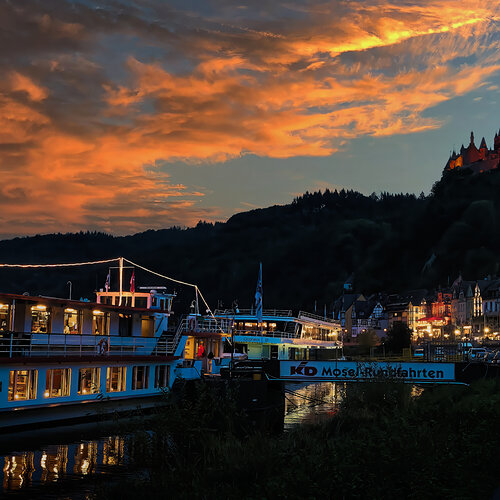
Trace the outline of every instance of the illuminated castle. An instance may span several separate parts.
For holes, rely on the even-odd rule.
[[[478,150],[474,143],[474,135],[471,131],[470,145],[466,148],[462,145],[459,153],[453,152],[446,164],[445,171],[449,171],[458,168],[469,168],[475,173],[480,173],[498,168],[500,155],[500,130],[495,136],[493,149],[488,149],[484,137],[482,139]]]

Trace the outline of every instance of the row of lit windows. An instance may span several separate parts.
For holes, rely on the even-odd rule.
[[[31,307],[31,333],[51,333],[51,310],[43,305],[39,305]],[[83,312],[72,308],[66,308],[64,311],[64,322],[63,333],[68,334],[82,334],[82,324]],[[95,309],[92,314],[92,332],[96,334],[107,335],[109,331],[109,314]]]
[[[44,305],[31,306],[31,333],[52,333],[52,313],[51,309]],[[63,328],[63,334],[82,334],[83,311],[70,308],[64,309]],[[92,334],[99,335],[109,335],[110,327],[110,313],[97,310],[92,310]],[[120,313],[118,316],[118,332],[120,336],[132,336],[132,323],[133,319],[131,314]],[[7,304],[0,304],[0,331],[8,331],[12,329],[11,320],[11,306]],[[153,337],[155,325],[153,316],[143,316],[141,319],[141,335],[145,337]]]
[[[37,398],[37,390],[38,370],[33,369],[29,370],[11,370],[9,376],[8,401],[24,400],[32,400]],[[44,398],[52,398],[70,396],[71,386],[71,375],[72,369],[68,368],[48,369],[46,373],[46,378]],[[78,395],[97,394],[100,390],[100,378],[101,368],[88,367],[78,369]],[[123,366],[107,367],[106,392],[122,392],[126,390],[127,367]],[[149,389],[149,366],[133,366],[132,371],[132,390]],[[154,388],[168,387],[170,375],[170,365],[157,365],[155,371]]]

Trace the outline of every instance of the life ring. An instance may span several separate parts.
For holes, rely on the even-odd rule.
[[[98,346],[99,350],[99,354],[102,355],[106,354],[109,350],[109,343],[107,338],[104,338],[99,341]]]
[[[196,323],[195,318],[190,317],[188,321],[188,331],[194,331],[196,326]]]

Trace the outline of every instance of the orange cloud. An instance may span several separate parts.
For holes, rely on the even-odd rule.
[[[425,113],[441,103],[485,86],[494,89],[491,80],[499,70],[500,43],[491,36],[500,20],[498,5],[474,0],[401,3],[385,1],[278,3],[269,6],[268,17],[243,17],[253,6],[235,12],[230,5],[208,17],[169,10],[165,4],[150,2],[151,17],[132,2],[126,14],[111,3],[106,10],[49,1],[26,8],[0,5],[0,56],[0,69],[6,77],[0,84],[0,164],[3,174],[0,217],[5,233],[62,231],[84,228],[109,230],[121,234],[176,224],[189,225],[200,219],[222,219],[225,211],[216,207],[203,208],[203,190],[171,182],[170,178],[155,167],[159,161],[220,162],[247,154],[277,158],[332,155],[353,137],[414,133],[441,126],[442,118]]]

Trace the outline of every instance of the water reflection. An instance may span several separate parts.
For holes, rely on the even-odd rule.
[[[324,420],[330,418],[338,411],[338,407],[344,395],[344,384],[331,382],[323,382],[321,383],[291,383],[285,385],[285,410],[284,429],[288,430],[302,423],[316,423]]]
[[[39,450],[14,453],[3,457],[3,479],[2,486],[4,491],[22,490],[34,485],[54,483],[69,477],[82,477],[105,471],[106,467],[124,465],[126,461],[125,452],[125,437],[113,436],[98,440],[60,445],[48,445]]]

